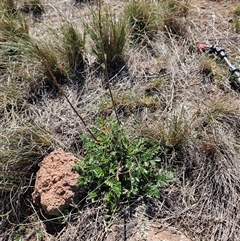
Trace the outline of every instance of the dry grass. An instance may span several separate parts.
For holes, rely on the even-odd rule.
[[[13,237],[18,240],[23,237],[27,240],[105,240],[112,224],[121,223],[117,231],[115,240],[130,240],[130,236],[139,225],[134,214],[143,201],[149,208],[142,211],[146,216],[181,230],[194,240],[218,240],[225,241],[238,240],[240,235],[239,199],[240,117],[239,93],[231,87],[227,67],[214,56],[207,57],[205,53],[199,53],[195,47],[202,41],[224,47],[231,61],[238,62],[238,47],[240,40],[225,16],[226,9],[203,8],[194,0],[187,9],[186,19],[181,13],[177,16],[184,24],[187,29],[184,35],[166,34],[165,30],[158,29],[153,38],[148,38],[146,44],[135,46],[127,46],[127,59],[123,66],[111,79],[112,89],[120,120],[132,135],[146,134],[162,140],[167,150],[161,156],[165,166],[171,166],[177,170],[177,176],[171,185],[161,189],[161,197],[157,199],[146,197],[132,203],[121,204],[129,211],[127,216],[128,222],[124,225],[123,213],[117,214],[107,221],[104,217],[104,203],[100,200],[92,206],[80,201],[64,215],[58,219],[44,216],[39,208],[33,206],[30,196],[33,188],[35,175],[37,169],[36,164],[54,147],[60,147],[81,156],[82,148],[79,135],[87,131],[61,94],[52,94],[53,89],[37,88],[52,79],[45,74],[40,60],[18,52],[19,46],[7,44],[12,48],[6,48],[7,35],[2,31],[7,25],[0,27],[1,49],[5,50],[0,63],[0,85],[2,91],[0,95],[0,134],[0,181],[1,185],[0,194],[1,207],[0,212],[0,240],[9,240]],[[60,50],[69,50],[68,62],[63,63],[57,54],[58,63],[65,68],[66,64],[69,71],[78,69],[78,63],[85,61],[84,68],[80,70],[83,75],[77,84],[72,74],[66,74],[68,80],[62,87],[75,108],[81,113],[87,123],[91,125],[98,116],[114,116],[113,107],[108,92],[102,84],[104,80],[101,68],[97,68],[89,48],[89,39],[86,38],[86,47],[78,62],[69,60],[79,57],[75,49],[61,47],[67,42],[61,41]],[[18,29],[45,48],[49,57],[51,53],[56,57],[52,45],[57,43],[49,32],[59,35],[63,20],[67,23],[72,23],[76,32],[70,27],[74,42],[78,42],[75,33],[82,33],[81,16],[88,22],[90,9],[97,7],[94,2],[85,1],[75,6],[62,1],[58,4],[52,0],[43,1],[44,12],[41,20],[35,21],[29,15],[26,19],[29,29],[20,24]],[[110,7],[124,10],[125,1],[108,2]],[[231,7],[237,7],[237,2],[231,1]],[[212,1],[214,7],[219,8],[219,3]],[[49,25],[55,21],[54,27]],[[52,31],[45,31],[51,27]]]

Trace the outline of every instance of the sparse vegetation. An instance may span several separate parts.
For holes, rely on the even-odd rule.
[[[87,240],[91,241],[106,240],[112,227],[119,227],[114,235],[130,241],[135,232],[140,235],[138,222],[149,222],[145,226],[150,229],[152,220],[156,223],[164,222],[175,229],[184,231],[192,240],[218,240],[225,241],[238,240],[240,235],[239,220],[240,196],[239,188],[240,182],[239,164],[240,154],[240,112],[239,89],[232,87],[233,76],[229,82],[229,71],[220,58],[203,53],[199,53],[195,47],[200,42],[222,46],[227,50],[229,59],[239,62],[238,54],[239,36],[239,7],[237,1],[229,1],[229,12],[234,17],[231,23],[217,0],[211,2],[212,9],[208,7],[208,1],[171,0],[111,1],[78,1],[83,4],[69,4],[64,1],[56,2],[47,0],[5,0],[0,3],[0,144],[0,239],[4,241],[11,240]],[[39,161],[52,150],[60,146],[84,161],[73,166],[80,174],[76,196],[70,208],[59,217],[54,218],[45,215],[40,207],[34,206],[31,197]],[[145,218],[140,220],[139,213]],[[34,15],[42,16],[36,19]]]

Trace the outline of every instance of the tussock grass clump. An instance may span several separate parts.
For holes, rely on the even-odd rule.
[[[41,43],[37,44],[38,48],[36,49],[36,44],[33,51],[37,54],[35,55],[40,61],[44,61],[48,66],[51,71],[55,77],[59,80],[67,79],[76,77],[83,71],[84,67],[84,58],[83,56],[85,52],[85,36],[80,34],[70,23],[65,23],[67,24],[62,25],[60,34],[54,32],[53,37],[54,41],[46,42]],[[46,69],[45,70],[48,76],[50,72]],[[42,62],[44,68],[47,68],[43,62]]]
[[[16,173],[17,176],[17,171],[20,171],[22,167],[29,167],[28,165],[32,164],[32,161],[36,161],[37,157],[41,157],[44,153],[44,149],[50,147],[52,143],[51,137],[48,132],[36,124],[31,124],[27,123],[22,126],[17,127],[14,129],[8,128],[10,129],[2,129],[1,134],[1,139],[0,148],[1,152],[0,159],[0,164],[2,168],[7,167]],[[16,166],[19,166],[19,169],[17,170]]]
[[[169,1],[165,1],[162,6],[163,11],[162,15],[164,31],[165,30],[168,32],[177,36],[185,36],[187,31],[186,32],[186,27],[182,20],[179,18],[183,17],[187,17],[189,10],[191,6],[189,0],[171,0]]]
[[[162,4],[163,4],[163,8],[165,16],[166,17],[171,15],[175,17],[185,17],[187,16],[191,6],[190,1],[191,0],[168,0],[170,1],[164,1],[159,3]]]
[[[27,42],[30,40],[29,31],[29,26],[27,20],[22,13],[16,10],[13,2],[9,1],[7,5],[5,2],[0,3],[0,19],[1,17],[0,26],[0,43],[1,59],[0,63],[2,76],[1,75],[0,85],[6,87],[6,83],[8,84],[13,82],[11,78],[6,82],[7,76],[8,75],[12,77],[12,75],[17,76],[16,72],[20,69],[23,57],[20,48],[21,42]],[[7,95],[12,91],[8,91]],[[16,89],[13,85],[13,89]],[[5,95],[4,93],[1,94]]]
[[[45,130],[39,126],[33,123],[26,123],[21,126],[17,126],[16,128],[6,128],[2,129],[0,133],[1,137],[0,146],[0,169],[1,191],[9,191],[13,189],[13,188],[17,189],[23,180],[20,179],[29,174],[27,170],[30,170],[32,164],[36,168],[37,163],[33,164],[45,154],[52,144],[52,140],[49,133]]]
[[[206,101],[206,104],[208,107],[204,114],[203,121],[204,119],[203,125],[206,126],[209,124],[213,124],[215,125],[219,123],[215,121],[217,120],[219,116],[227,115],[232,116],[236,116],[237,120],[240,115],[240,110],[238,104],[239,106],[239,101],[234,97],[230,95],[227,95],[220,99],[218,97],[216,100]]]
[[[43,74],[48,77],[42,79],[42,83],[38,83],[38,89],[45,85],[52,88],[54,85],[52,81],[52,77],[49,71],[50,70],[51,72],[60,83],[64,83],[77,77],[83,72],[84,68],[85,39],[85,36],[80,34],[73,26],[72,24],[67,23],[62,25],[60,34],[55,31],[49,31],[49,38],[44,41],[32,38],[28,39],[20,39],[18,45],[15,45],[17,50],[24,54],[25,58],[30,58],[35,65],[35,69],[36,73]],[[32,80],[33,84],[34,86],[34,80]]]
[[[0,24],[0,38],[2,41],[0,47],[3,51],[4,55],[3,67],[8,68],[11,63],[8,60],[10,55],[15,55],[10,59],[15,61],[18,71],[21,72],[21,67],[26,66],[26,62],[33,66],[38,84],[34,86],[41,89],[44,85],[53,87],[53,84],[51,80],[52,76],[49,72],[49,68],[59,82],[66,82],[66,80],[73,79],[80,76],[84,69],[85,39],[84,34],[79,33],[71,23],[62,24],[60,32],[49,29],[49,34],[47,39],[39,39],[30,37],[28,32],[29,28],[24,15],[20,12],[12,13],[4,12],[2,20]],[[26,83],[29,81],[34,84],[34,79],[30,80],[25,79]],[[39,82],[39,75],[42,75],[42,81]]]
[[[177,37],[183,37],[185,36],[187,31],[186,30],[186,25],[179,19],[175,19],[177,18],[170,16],[172,17],[169,17],[165,18],[163,22],[164,22],[164,31],[166,31],[172,35],[176,36]]]
[[[2,0],[0,4],[1,13],[3,10],[10,12],[14,12],[16,7],[16,6],[13,0]]]
[[[232,10],[233,14],[239,16],[240,18],[240,5],[238,6]]]
[[[211,59],[207,57],[206,57],[202,59],[199,64],[200,69],[200,73],[205,77],[209,77],[211,81],[212,80],[214,79],[214,75],[216,71],[215,70],[215,65],[214,60]]]
[[[179,115],[175,113],[164,121],[154,122],[147,128],[142,128],[142,133],[145,135],[150,136],[155,139],[159,140],[162,145],[168,148],[173,148],[175,149],[181,147],[187,143],[190,140],[191,136],[189,135],[191,131],[190,132],[191,123],[192,125],[192,120],[190,121],[186,119],[182,111]]]
[[[172,120],[166,116],[161,117],[164,122],[159,124],[165,128],[156,128],[156,126],[144,133],[157,138],[163,142],[168,150],[167,155],[164,156],[166,162],[170,162],[172,167],[178,170],[177,176],[174,180],[173,185],[168,186],[167,189],[160,189],[160,194],[162,199],[154,201],[154,210],[158,209],[156,217],[161,218],[170,217],[169,224],[174,225],[178,228],[182,227],[189,234],[193,237],[196,237],[196,231],[200,240],[235,240],[239,235],[240,231],[239,227],[236,223],[240,216],[234,211],[239,208],[239,187],[240,182],[239,173],[239,157],[240,153],[239,138],[240,116],[239,101],[237,96],[229,95],[224,98],[214,101],[208,101],[207,106],[192,119],[185,115],[173,116]],[[200,225],[202,229],[197,229]]]
[[[180,18],[182,17],[186,17],[188,14],[190,7],[190,1],[188,0],[172,0],[168,1],[160,2],[160,5],[162,5],[162,17],[163,25],[164,29],[173,34],[177,36],[184,36],[186,33],[186,26]]]
[[[189,206],[193,207],[192,211],[193,213],[201,211],[201,218],[194,225],[191,221],[191,217],[187,212],[184,216],[188,221],[188,225],[183,225],[189,230],[197,226],[210,227],[207,233],[200,232],[198,236],[216,240],[236,240],[240,231],[239,226],[235,224],[236,219],[239,219],[239,215],[234,210],[239,208],[239,191],[238,187],[240,182],[239,175],[239,141],[238,143],[240,122],[239,115],[239,100],[230,99],[226,99],[214,104],[211,108],[211,122],[203,126],[196,141],[192,145],[193,150],[188,146],[189,152],[183,154],[186,167],[190,169],[184,173],[188,176],[188,180],[192,180],[190,185],[186,185],[186,190],[190,190],[197,193],[193,196],[198,197],[195,201],[191,198],[191,194],[188,195]],[[219,219],[220,215],[225,217],[223,222]],[[192,205],[197,202],[198,204],[195,208]],[[212,217],[216,217],[213,221]]]
[[[233,19],[232,23],[234,30],[236,33],[240,33],[240,5],[238,6],[232,10],[233,15]]]
[[[48,68],[49,68],[57,79],[61,82],[66,78],[68,73],[68,69],[65,68],[66,64],[64,61],[64,53],[60,43],[59,39],[55,39],[55,41],[40,41],[33,39],[28,40],[30,41],[21,41],[18,47],[24,54],[24,55],[32,60],[32,63],[36,63],[38,62],[42,63],[39,65],[35,65],[39,67],[38,68],[34,70],[39,73],[43,73],[44,75],[48,77],[48,78],[44,80],[46,85],[49,86],[53,87],[53,84],[51,80],[51,76],[49,73]],[[39,83],[39,87],[41,88],[43,86]]]
[[[1,22],[0,20],[0,41],[13,41],[17,42],[19,38],[24,39],[28,39],[29,37],[29,27],[27,22],[23,14],[18,11],[15,12],[9,11],[5,8],[0,11]]]
[[[181,209],[183,212],[177,219],[178,225],[173,218],[170,222],[174,222],[177,226],[185,229],[192,237],[196,237],[196,231],[198,230],[197,235],[200,239],[207,240],[236,240],[240,231],[238,225],[236,225],[236,219],[239,219],[239,215],[234,210],[239,207],[239,192],[238,187],[240,183],[236,163],[235,155],[237,154],[231,147],[230,150],[227,141],[221,133],[222,130],[218,129],[220,132],[214,133],[216,129],[212,133],[211,141],[207,141],[208,145],[200,146],[195,143],[190,144],[181,151],[177,153],[178,163],[182,168],[178,167],[179,173],[178,179],[179,181],[175,183],[175,187],[171,187],[171,192],[163,193],[163,198],[168,204],[168,208],[165,207],[160,211],[166,215],[177,214]],[[224,221],[220,218],[224,216]],[[201,226],[201,231],[197,228]],[[197,213],[199,216],[196,220]]]
[[[78,71],[82,71],[84,67],[84,56],[83,56],[85,52],[85,35],[81,34],[74,28],[72,24],[68,23],[64,25],[63,25],[61,29],[63,37],[62,42],[63,40],[63,46],[64,50],[66,53],[66,58],[67,66],[72,75]]]
[[[125,8],[125,14],[131,28],[131,35],[134,40],[138,42],[141,42],[146,36],[150,37],[155,33],[156,33],[159,28],[160,22],[159,7],[157,3],[157,2],[150,0],[141,0],[139,1],[135,0],[131,0],[127,5]]]
[[[213,60],[209,59],[211,58],[206,57],[202,59],[199,65],[200,65],[200,69],[201,73],[208,75],[209,74],[213,73]]]
[[[124,62],[125,58],[125,45],[127,41],[128,33],[127,23],[125,19],[121,16],[117,17],[115,13],[108,8],[98,9],[91,12],[91,23],[85,23],[85,27],[88,34],[90,35],[92,43],[92,53],[96,56],[97,60],[100,64],[105,63],[105,57],[108,67],[112,68],[116,68]]]
[[[6,113],[12,109],[19,109],[23,107],[25,102],[24,98],[26,98],[26,91],[21,91],[19,90],[19,86],[17,86],[13,83],[1,83],[0,81],[1,90],[2,90],[0,94],[0,117],[3,117],[5,112]]]
[[[64,62],[62,58],[61,59],[62,50],[58,43],[56,42],[52,42],[48,43],[44,42],[43,43],[38,45],[39,51],[35,47],[34,50],[37,55],[36,54],[37,59],[38,59],[42,62],[42,66],[44,69],[45,74],[50,77],[48,70],[42,61],[43,59],[47,65],[57,79],[60,81],[67,76],[67,72],[65,68],[64,67]]]
[[[10,239],[9,235],[14,231],[12,230],[5,231],[11,222],[12,226],[16,225],[15,227],[21,223],[29,208],[29,203],[24,197],[31,189],[33,173],[37,170],[37,165],[42,158],[48,153],[52,145],[53,141],[49,133],[39,126],[34,123],[18,123],[15,127],[9,126],[1,129],[0,134],[0,194],[1,204],[0,211],[3,215],[3,219],[0,218],[1,236],[4,232],[6,240]]]

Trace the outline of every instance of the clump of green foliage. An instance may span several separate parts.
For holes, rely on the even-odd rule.
[[[132,38],[138,42],[141,42],[144,37],[147,36],[152,36],[159,28],[160,21],[159,9],[157,3],[153,1],[149,0],[141,0],[139,1],[135,0],[131,0],[128,4],[125,9],[125,13],[128,20],[129,24],[131,27],[131,34]]]
[[[85,28],[87,32],[90,36],[92,41],[92,52],[96,57],[97,61],[101,64],[106,62],[107,67],[115,68],[122,64],[125,58],[124,49],[128,36],[128,30],[127,23],[124,17],[117,17],[113,11],[108,8],[103,9],[99,7],[97,10],[93,10],[91,16],[91,23],[85,23]]]
[[[160,156],[164,154],[164,150],[159,143],[148,138],[142,137],[131,138],[123,126],[119,125],[115,119],[109,119],[105,121],[102,119],[97,119],[96,124],[92,130],[97,138],[97,142],[88,135],[82,136],[85,149],[84,157],[84,161],[74,167],[80,172],[80,176],[78,182],[82,193],[86,194],[88,200],[94,200],[102,198],[106,201],[108,211],[111,213],[118,209],[119,201],[130,200],[145,194],[155,197],[159,197],[159,188],[164,185],[168,184],[172,179],[174,175],[174,171],[170,169],[164,169],[161,167],[162,161]]]

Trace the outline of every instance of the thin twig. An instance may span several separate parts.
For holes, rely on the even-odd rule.
[[[99,27],[101,42],[102,55],[104,62],[104,73],[105,79],[107,83],[107,86],[109,90],[110,95],[114,110],[118,123],[121,124],[116,108],[116,104],[114,100],[110,84],[109,76],[108,71],[107,60],[104,47],[103,41],[102,24],[101,14],[102,6],[102,0],[99,0],[98,3],[98,15],[99,13],[98,19]]]

